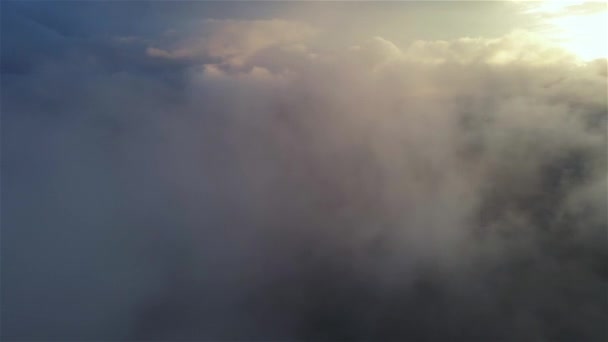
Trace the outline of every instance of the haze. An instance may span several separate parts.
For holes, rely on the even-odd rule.
[[[607,3],[496,1],[397,2],[2,1],[1,5],[1,338],[8,341],[608,341],[607,88]]]

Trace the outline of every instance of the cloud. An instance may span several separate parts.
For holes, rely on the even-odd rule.
[[[419,41],[403,47],[377,35],[354,46],[315,44],[315,28],[283,20],[205,20],[200,29],[141,47],[139,63],[146,65],[152,59],[180,61],[179,67],[143,72],[137,67],[112,70],[83,58],[55,60],[26,73],[3,78],[3,335],[9,339],[282,340],[536,340],[601,340],[607,337],[606,272],[606,77],[602,62],[582,63],[518,33],[494,39],[466,38],[447,41]]]
[[[515,32],[502,37],[493,39],[481,38],[462,38],[450,42],[444,41],[416,41],[410,48],[408,52],[412,57],[433,62],[470,63],[474,62],[498,64],[512,63],[539,64],[559,63],[564,60],[574,61],[575,57],[569,53],[559,48],[543,42],[541,38],[532,34],[524,32]]]
[[[539,1],[538,3],[530,3],[525,5],[530,7],[529,12],[532,13],[537,13],[546,18],[554,18],[575,15],[587,15],[601,12],[605,12],[608,8],[605,3],[594,1],[568,1],[553,3],[546,1],[544,3]]]
[[[238,65],[242,64],[244,59],[261,50],[275,46],[281,46],[292,43],[300,43],[317,33],[314,29],[306,24],[276,19],[268,20],[245,21],[208,19],[201,22],[200,27],[191,30],[191,36],[184,39],[175,46],[167,50],[151,47],[147,50],[148,55],[155,57],[172,59],[189,58],[217,58],[228,64]]]

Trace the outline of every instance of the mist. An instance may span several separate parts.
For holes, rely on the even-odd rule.
[[[346,43],[303,20],[246,18],[193,20],[152,37],[101,34],[78,37],[26,7],[13,4],[2,11],[2,338],[8,341],[160,340],[233,341],[281,340],[524,341],[599,341],[608,339],[607,179],[607,99],[606,60],[582,61],[564,50],[517,31],[499,37],[416,40],[403,45],[374,34]]]

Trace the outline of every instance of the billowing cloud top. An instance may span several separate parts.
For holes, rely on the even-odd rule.
[[[607,60],[588,58],[547,36],[558,18],[605,13],[601,6],[577,3],[554,10],[517,2],[443,3],[163,3],[8,3],[2,9],[2,337],[10,340],[348,340],[468,341],[511,340],[599,341],[608,339],[607,252]]]

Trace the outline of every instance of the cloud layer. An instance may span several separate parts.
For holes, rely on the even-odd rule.
[[[304,23],[284,20],[204,20],[186,34],[174,30],[153,41],[135,38],[95,42],[20,69],[5,63],[2,84],[3,139],[2,296],[3,335],[9,340],[84,340],[88,339],[201,340],[600,340],[607,339],[606,167],[606,60],[583,63],[520,32],[494,39],[466,38],[447,41],[417,41],[403,48],[379,35],[349,46],[325,42],[321,31]]]

